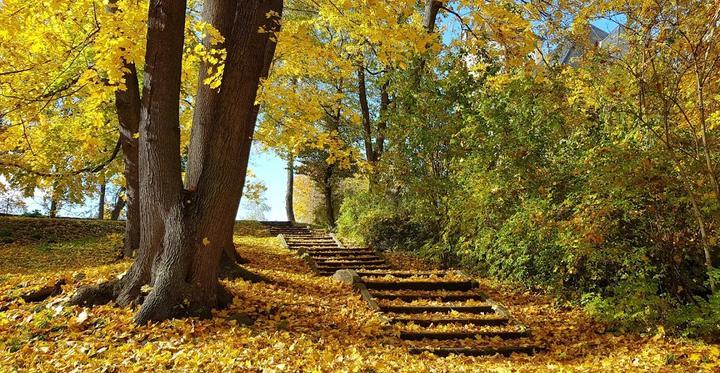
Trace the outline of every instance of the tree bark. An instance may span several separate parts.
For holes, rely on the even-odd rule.
[[[384,152],[385,138],[385,133],[387,125],[387,112],[389,108],[390,104],[390,100],[388,92],[389,81],[385,81],[381,87],[380,108],[380,119],[378,123],[378,128],[376,136],[376,157],[378,161]]]
[[[443,5],[443,1],[431,0],[425,0],[425,4],[423,18],[423,26],[428,33],[434,33],[436,24],[437,14]],[[421,77],[424,73],[426,65],[426,59],[421,55],[415,66],[413,73],[413,83],[416,87],[419,85]]]
[[[99,193],[98,210],[97,215],[97,219],[102,220],[104,219],[105,209],[105,204],[106,184],[104,180],[100,183]]]
[[[443,3],[442,1],[432,0],[425,0],[425,6],[423,20],[423,25],[428,32],[429,33],[434,32],[435,28],[436,20],[438,11],[442,7]]]
[[[57,198],[54,196],[51,197],[49,212],[48,214],[50,218],[55,218],[57,217],[58,203]]]
[[[367,162],[373,165],[376,161],[376,155],[373,148],[372,137],[372,127],[369,106],[367,96],[367,91],[365,77],[364,67],[361,63],[357,68],[358,86],[358,94],[362,115],[363,137]]]
[[[210,309],[224,306],[232,300],[217,280],[220,257],[225,250],[228,234],[231,230],[242,193],[258,107],[254,104],[260,79],[269,70],[268,49],[274,53],[274,45],[267,32],[257,32],[261,28],[268,30],[274,29],[282,9],[282,1],[261,1],[243,2],[228,0],[215,0],[204,3],[204,18],[225,36],[227,54],[220,91],[204,86],[199,87],[187,172],[186,191],[181,201],[175,201],[172,194],[167,200],[169,206],[161,209],[166,220],[162,252],[153,291],[149,295],[137,317],[139,323],[171,317],[178,313],[210,316]],[[173,143],[173,166],[177,165],[177,172],[173,171],[172,180],[179,182],[179,137]],[[186,307],[177,311],[168,311],[168,305],[180,305],[184,303]],[[172,94],[175,104],[173,114],[177,114],[178,97],[174,88]],[[201,77],[206,74],[207,66],[202,65]],[[267,17],[272,10],[277,16]],[[160,81],[157,72],[151,75]],[[176,117],[172,116],[172,123],[176,125]],[[182,44],[177,55],[181,56]]]
[[[145,76],[143,88],[139,143],[141,235],[138,255],[131,268],[121,280],[88,289],[73,298],[72,303],[85,304],[113,299],[120,305],[143,302],[135,320],[137,324],[187,315],[210,316],[210,309],[228,305],[232,298],[218,281],[219,260],[227,250],[226,239],[241,197],[249,149],[257,109],[254,103],[267,52],[269,33],[257,31],[272,29],[279,19],[283,1],[266,1],[209,0],[204,3],[204,20],[218,29],[225,39],[227,53],[220,91],[201,85],[198,90],[185,189],[181,177],[179,115],[179,100],[185,13],[185,1],[169,2],[151,0],[149,8]],[[153,289],[144,299],[139,289],[149,283]],[[200,82],[206,74],[208,66],[202,65]]]
[[[115,90],[115,105],[119,123],[120,141],[123,154],[125,184],[125,199],[122,204],[127,204],[126,222],[124,236],[124,244],[122,249],[121,256],[132,257],[134,252],[139,249],[140,241],[140,213],[139,180],[138,139],[141,108],[141,102],[138,77],[136,67],[133,63],[123,62],[123,80],[125,84],[125,90]],[[108,9],[111,13],[116,11],[115,1],[111,1],[108,5]],[[113,220],[117,220],[122,207],[118,211],[116,202],[116,207],[113,212]]]
[[[229,49],[222,84],[223,89],[219,91],[201,83],[198,89],[198,96],[191,136],[186,187],[189,191],[197,190],[199,180],[212,161],[209,157],[223,158],[217,161],[228,165],[237,177],[236,181],[227,189],[225,206],[216,214],[216,229],[209,233],[208,240],[217,243],[224,248],[225,253],[221,258],[223,268],[230,268],[238,262],[245,262],[236,252],[233,243],[233,231],[240,200],[242,196],[255,126],[260,106],[254,104],[259,80],[268,76],[272,62],[276,45],[274,38],[270,38],[268,32],[257,36],[255,30],[246,30],[256,39],[244,41],[247,36],[236,35],[238,25],[233,23],[234,19],[227,16],[228,12],[234,14],[236,9],[243,6],[233,1],[215,1],[204,7],[203,19],[210,23],[226,37],[225,48],[231,48],[234,42],[238,47],[232,56]],[[255,17],[256,25],[271,32],[279,31],[279,17],[282,12],[282,1],[274,0],[264,0],[252,2],[255,13],[248,17]],[[220,153],[210,154],[218,148],[213,149],[210,141],[203,141],[214,134],[214,127],[236,127],[233,135],[238,139],[237,148],[232,144],[221,145],[230,148],[227,155]],[[255,60],[254,71],[240,72],[243,54],[251,55]],[[236,95],[242,100],[250,99],[253,104],[251,110],[241,113],[235,106]],[[203,82],[207,72],[207,66],[201,66],[199,82]],[[227,91],[229,85],[233,85],[238,92]],[[238,127],[236,118],[246,118]],[[269,18],[266,16],[272,11],[277,15]],[[236,110],[236,114],[228,115],[229,110]],[[227,72],[229,68],[233,68],[232,75]],[[225,140],[216,138],[219,143]]]
[[[377,122],[377,128],[375,132],[375,144],[373,144],[373,138],[372,121],[369,106],[364,67],[360,65],[357,72],[358,78],[358,94],[362,116],[364,146],[365,146],[366,159],[372,167],[369,177],[369,191],[376,191],[379,186],[379,181],[377,171],[375,168],[384,150],[386,123],[386,114],[389,104],[389,96],[387,91],[388,85],[387,81],[382,84],[380,95],[380,118]]]
[[[287,218],[291,223],[295,223],[295,217],[293,203],[294,176],[294,158],[293,154],[289,151],[287,162],[287,183],[285,203]]]
[[[59,207],[61,197],[61,193],[59,191],[59,184],[57,181],[53,181],[52,188],[50,194],[50,204],[48,214],[49,218],[56,218]]]
[[[334,207],[333,197],[332,178],[334,170],[334,165],[328,165],[325,172],[323,183],[323,193],[325,201],[326,212],[326,216],[328,223],[329,227],[334,228],[336,225],[336,221]]]
[[[123,195],[125,192],[125,188],[121,188],[117,195],[117,197],[110,215],[111,220],[118,220],[122,211],[125,207],[126,206],[126,202],[124,198],[123,199]],[[126,226],[127,228],[127,224],[126,222]],[[127,235],[127,230],[126,233]]]

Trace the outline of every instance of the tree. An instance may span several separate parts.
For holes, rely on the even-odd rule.
[[[294,175],[295,174],[294,165],[294,157],[292,154],[288,154],[287,159],[287,175],[286,196],[285,201],[287,218],[291,223],[295,223],[295,216],[293,204]]]
[[[323,179],[330,180],[338,169],[346,169],[356,164],[371,181],[372,186],[378,185],[375,174],[385,147],[386,118],[391,94],[393,72],[408,68],[413,57],[428,50],[436,36],[427,34],[416,14],[415,2],[399,1],[384,2],[364,1],[360,3],[344,0],[343,1],[293,2],[291,14],[286,18],[278,50],[277,67],[273,75],[265,81],[259,99],[264,107],[258,137],[267,146],[284,153],[290,149],[294,154],[316,150],[324,151],[327,156]],[[318,179],[326,197],[326,206],[332,206],[330,182]],[[325,216],[331,217],[329,207]]]
[[[184,187],[181,174],[179,105],[180,101],[186,3],[182,1],[168,3],[152,0],[149,5],[147,37],[139,141],[141,228],[139,252],[131,268],[122,279],[79,291],[73,299],[76,304],[94,304],[114,300],[120,305],[143,303],[136,317],[137,324],[184,315],[209,316],[212,308],[226,306],[231,300],[230,295],[218,281],[218,269],[225,242],[241,197],[257,109],[254,103],[260,77],[268,71],[274,50],[273,30],[277,29],[283,1],[262,1],[242,2],[230,0],[208,0],[203,7],[203,19],[216,30],[226,53],[224,63],[218,67],[211,61],[202,61]],[[218,89],[206,83],[216,67],[222,71]],[[149,283],[153,288],[143,300],[140,288]],[[213,37],[207,37],[206,46],[213,42]]]

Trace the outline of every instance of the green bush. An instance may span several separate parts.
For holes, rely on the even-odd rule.
[[[411,221],[408,214],[397,208],[389,199],[364,191],[353,194],[346,197],[340,209],[340,215],[338,219],[338,233],[342,238],[367,245],[379,250],[418,250],[425,242],[421,225]]]

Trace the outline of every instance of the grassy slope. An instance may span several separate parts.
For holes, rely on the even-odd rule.
[[[483,282],[492,297],[505,303],[516,316],[532,327],[537,338],[550,346],[550,352],[533,357],[520,356],[483,358],[418,356],[409,355],[390,329],[350,289],[331,280],[311,275],[306,265],[291,252],[281,248],[278,241],[253,224],[240,225],[235,238],[241,255],[251,261],[249,268],[273,280],[274,284],[252,284],[236,281],[226,283],[237,297],[229,309],[217,312],[213,320],[174,320],[142,327],[131,326],[132,310],[104,306],[88,309],[64,306],[65,297],[78,286],[118,275],[128,267],[129,262],[113,260],[121,241],[119,233],[100,225],[105,222],[67,222],[92,227],[87,229],[63,228],[63,223],[54,222],[55,242],[40,238],[46,231],[47,223],[28,220],[20,224],[24,232],[13,231],[14,243],[0,244],[0,306],[10,307],[0,314],[0,371],[29,369],[43,371],[81,369],[138,370],[151,366],[159,370],[254,371],[342,371],[362,370],[419,372],[426,371],[537,370],[674,370],[712,369],[720,355],[717,347],[662,337],[653,331],[646,336],[604,334],[602,326],[592,322],[576,309],[557,309],[548,298],[517,290],[509,285]],[[54,281],[61,277],[68,279],[64,294],[37,304],[23,304],[16,300],[18,294]],[[393,255],[393,262],[418,268],[426,265],[410,258]],[[256,321],[252,326],[242,326],[238,322],[244,312]],[[0,220],[0,230],[6,227],[5,220]]]

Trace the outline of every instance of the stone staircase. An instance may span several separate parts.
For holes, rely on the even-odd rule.
[[[502,306],[488,299],[480,289],[477,282],[458,271],[406,271],[398,269],[391,269],[388,263],[372,249],[357,247],[345,247],[331,235],[324,232],[311,230],[306,226],[269,223],[271,233],[280,235],[287,247],[298,252],[318,275],[335,277],[352,285],[359,292],[372,308],[382,313],[395,328],[399,336],[408,346],[411,353],[418,354],[427,352],[440,356],[459,354],[471,356],[508,355],[515,353],[533,354],[541,350],[532,340],[530,332],[525,326],[516,322]]]

